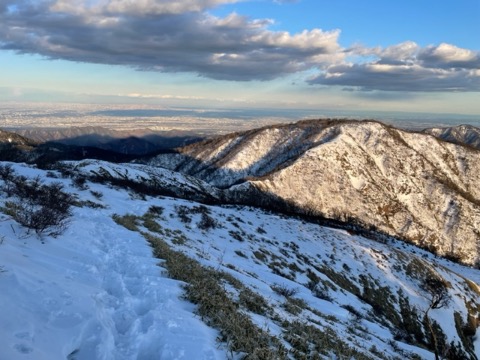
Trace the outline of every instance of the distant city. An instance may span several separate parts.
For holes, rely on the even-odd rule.
[[[176,108],[142,104],[128,104],[124,105],[114,104],[79,104],[63,103],[59,104],[43,103],[19,103],[7,102],[0,104],[0,127],[4,129],[59,128],[96,126],[114,130],[128,131],[142,129],[148,129],[155,132],[183,131],[204,135],[220,134],[251,129],[275,123],[290,122],[306,119],[331,118],[368,119],[374,119],[403,128],[416,130],[430,127],[449,126],[468,124],[475,126],[480,126],[480,117],[472,115],[416,113],[361,111],[287,109],[244,109]]]

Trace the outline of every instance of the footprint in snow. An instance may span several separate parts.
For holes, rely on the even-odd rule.
[[[49,314],[48,324],[60,328],[69,328],[76,325],[81,323],[84,318],[81,313],[75,312],[70,312],[62,310],[57,310],[59,311],[54,311]]]
[[[28,331],[22,331],[20,332],[16,333],[15,332],[14,337],[22,341],[18,343],[13,345],[14,349],[23,354],[28,354],[34,351],[32,347],[28,345],[28,343],[32,343],[34,339],[33,334]]]
[[[18,343],[20,344],[15,344],[14,347],[18,352],[24,354],[28,354],[32,352],[33,352],[33,348],[23,343]]]

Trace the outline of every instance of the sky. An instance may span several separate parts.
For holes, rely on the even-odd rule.
[[[226,108],[316,109],[394,111],[480,115],[480,0],[406,0],[402,1],[358,0],[136,0],[0,0],[0,101],[26,101],[124,103],[144,103],[171,106]]]

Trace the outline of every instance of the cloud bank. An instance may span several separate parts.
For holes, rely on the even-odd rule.
[[[395,91],[452,92],[480,91],[480,54],[471,50],[459,48],[453,45],[443,43],[437,46],[419,47],[415,42],[407,42],[382,49],[378,48],[368,49],[361,47],[352,48],[347,52],[352,56],[360,57],[360,61],[328,65],[322,72],[309,80],[309,84],[324,85],[336,85],[368,91],[374,90]],[[361,58],[374,60],[362,62]]]
[[[0,49],[44,56],[48,58],[91,63],[128,66],[145,71],[174,72],[191,72],[210,79],[238,81],[269,80],[308,70],[317,73],[306,81],[315,86],[340,86],[352,90],[425,91],[480,91],[480,53],[448,44],[421,48],[412,41],[385,48],[366,48],[358,45],[346,50],[339,45],[340,30],[323,31],[318,28],[297,33],[270,30],[273,19],[253,19],[233,13],[224,17],[216,17],[207,12],[213,8],[241,0],[178,0],[174,1],[156,0],[0,0]],[[289,1],[271,0],[279,3]]]
[[[25,1],[2,1],[0,7],[0,47],[24,53],[40,54],[52,59],[62,59],[84,62],[133,66],[137,69],[170,72],[193,72],[205,77],[224,80],[268,80],[307,69],[318,64],[329,63],[342,56],[337,40],[339,35],[339,30],[326,32],[316,29],[296,34],[268,30],[271,20],[249,19],[234,13],[222,18],[209,15],[205,10],[216,5],[234,2],[234,0],[170,1],[139,0],[135,1],[117,0],[92,2],[79,0]]]

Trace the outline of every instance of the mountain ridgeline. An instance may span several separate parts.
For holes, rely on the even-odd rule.
[[[136,158],[138,162],[188,175],[200,190],[188,191],[174,184],[168,186],[168,192],[180,197],[210,202],[254,205],[313,217],[372,234],[383,234],[399,238],[427,249],[439,255],[471,265],[480,266],[480,189],[477,185],[480,177],[480,129],[464,125],[451,128],[433,128],[418,132],[402,130],[374,121],[332,120],[307,120],[291,124],[281,124],[217,137],[198,142],[153,157],[139,159],[134,155],[99,148],[93,143],[66,144],[34,141],[6,131],[0,132],[1,160],[32,163],[44,166],[60,160],[100,159],[113,162],[128,162]],[[101,133],[96,135],[89,129],[76,130],[72,134],[86,133],[101,137],[107,134]]]
[[[202,138],[187,131],[155,131],[147,129],[131,130],[113,130],[98,126],[70,126],[72,127],[52,128],[31,128],[11,129],[10,131],[41,144],[49,144],[62,145],[72,147],[81,147],[96,148],[107,152],[116,153],[129,156],[140,156],[167,150],[201,140]]]
[[[473,147],[480,150],[480,129],[470,125],[458,125],[460,126],[441,128],[433,128],[425,129],[424,132],[435,136],[446,141],[458,144],[462,144]]]
[[[429,134],[402,130],[374,121],[347,121],[313,120],[284,125],[271,126],[215,138],[180,148],[176,154],[162,154],[149,160],[147,164],[163,167],[195,177],[223,190],[228,201],[257,205],[274,203],[299,213],[351,224],[403,239],[438,254],[471,265],[479,265],[480,241],[480,189],[477,185],[480,180],[480,152],[470,145],[465,147],[457,136],[454,144]]]

